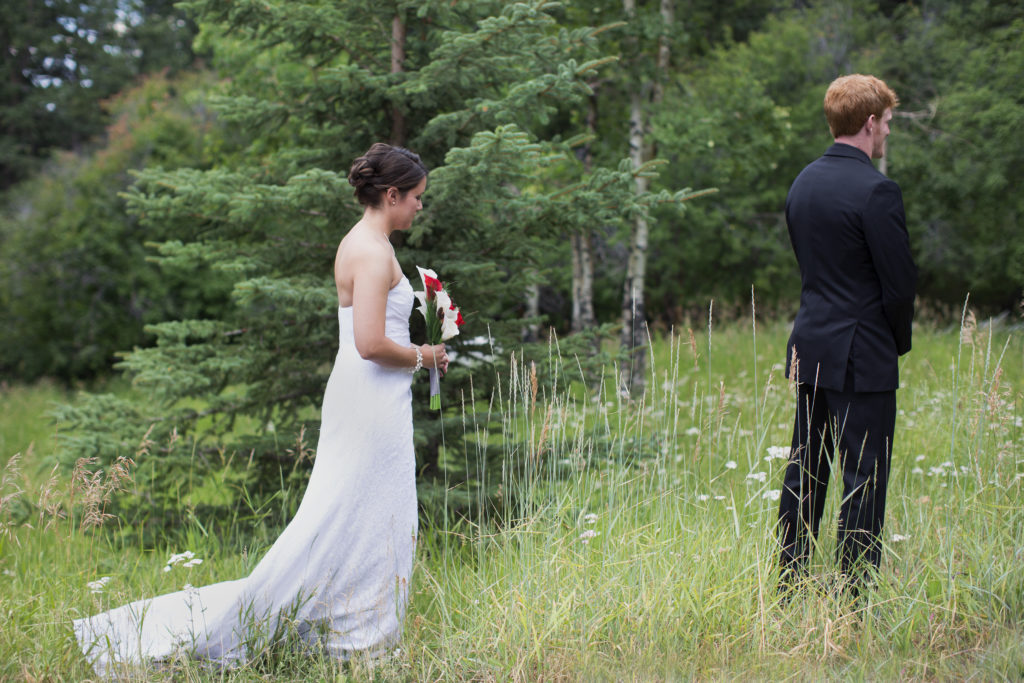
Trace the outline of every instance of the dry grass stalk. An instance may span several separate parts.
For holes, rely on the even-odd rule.
[[[974,311],[969,308],[963,320],[960,332],[960,340],[962,344],[973,346],[975,341],[975,334],[977,327],[977,321]]]
[[[795,345],[791,351],[789,370],[789,378],[791,386],[794,390],[799,381],[799,359]]]
[[[104,498],[103,475],[102,470],[98,469],[94,471],[89,468],[97,464],[97,457],[78,457],[72,475],[72,483],[73,499],[80,498],[84,510],[82,519],[79,525],[81,529],[100,525],[104,518]]]
[[[536,451],[536,459],[539,460],[544,454],[546,450],[546,444],[550,430],[553,411],[553,403],[549,403],[547,413],[542,428]]]
[[[58,497],[60,479],[58,474],[60,467],[59,463],[54,465],[48,478],[40,487],[37,506],[38,524],[43,530],[47,530],[58,520],[66,518],[66,514]]]
[[[98,462],[96,457],[79,458],[76,462],[72,475],[72,502],[80,493],[83,513],[79,527],[82,531],[87,528],[100,526],[106,519],[113,518],[112,514],[106,512],[107,507],[115,493],[128,490],[127,484],[133,483],[131,469],[135,464],[134,460],[126,456],[118,456],[105,473],[99,468],[94,471],[89,469]],[[149,455],[154,442],[149,438],[153,428],[152,424],[143,437],[136,451],[136,457]]]
[[[698,357],[697,346],[694,334],[692,328],[688,328],[689,342],[693,358],[694,370],[698,370]]]
[[[538,382],[535,362],[531,361],[530,368],[530,372],[531,402],[531,415],[535,408],[538,391]]]
[[[302,425],[293,448],[286,449],[286,453],[294,459],[296,464],[306,461],[312,462],[315,456],[315,450],[307,445],[305,437],[306,431],[305,425]]]
[[[0,536],[14,538],[12,531],[14,523],[9,514],[9,510],[13,503],[23,495],[23,490],[20,485],[21,473],[20,461],[23,456],[18,452],[9,459],[4,469],[3,475],[0,479]],[[28,451],[31,452],[31,444]]]

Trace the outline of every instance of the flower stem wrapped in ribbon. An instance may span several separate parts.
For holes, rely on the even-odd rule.
[[[439,344],[459,334],[459,329],[464,323],[461,313],[445,290],[435,271],[417,266],[425,290],[414,293],[419,303],[418,309],[424,317],[426,323],[427,339],[429,344]],[[440,393],[438,368],[428,365],[430,380],[430,409],[440,410]]]

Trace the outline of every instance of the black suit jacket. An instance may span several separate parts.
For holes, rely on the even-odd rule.
[[[868,156],[851,145],[836,143],[800,173],[791,187],[786,202],[786,216],[791,242],[799,264],[802,284],[800,306],[788,345],[787,374],[789,378],[794,348],[798,359],[799,381],[829,389],[868,392],[895,390],[898,386],[898,356],[910,350],[917,270],[911,255],[902,199],[898,185],[875,169]],[[850,362],[853,387],[845,386]]]

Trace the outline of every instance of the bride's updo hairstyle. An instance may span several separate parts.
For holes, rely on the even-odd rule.
[[[384,143],[375,143],[364,155],[359,157],[353,162],[347,179],[355,189],[355,196],[362,206],[378,207],[387,188],[394,187],[403,194],[416,187],[428,171],[418,155],[404,148],[392,146]]]

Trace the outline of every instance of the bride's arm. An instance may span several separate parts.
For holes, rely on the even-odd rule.
[[[418,356],[416,348],[403,346],[386,337],[385,328],[387,297],[392,285],[392,255],[384,250],[368,249],[366,254],[360,254],[361,258],[354,259],[352,277],[352,306],[355,346],[361,357],[385,366],[413,369],[417,363]],[[439,368],[446,372],[448,361],[443,344],[435,345],[424,344],[417,348],[422,356],[423,367],[431,367],[435,361]]]

